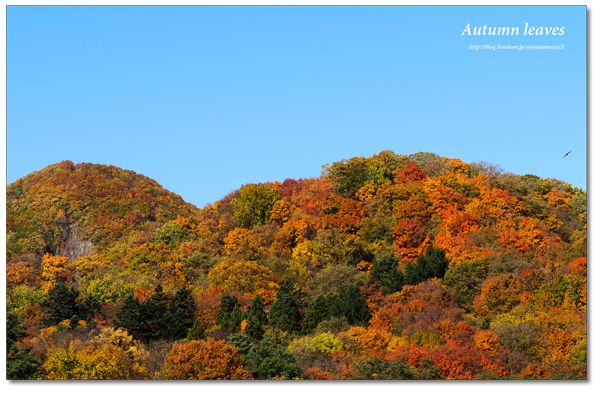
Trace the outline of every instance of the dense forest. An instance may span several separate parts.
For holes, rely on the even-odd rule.
[[[559,180],[504,172],[499,166],[484,162],[468,163],[425,152],[407,155],[384,151],[369,158],[357,157],[323,166],[321,177],[245,185],[200,210],[141,174],[111,166],[65,161],[32,173],[7,186],[7,379],[378,379],[587,379],[587,192]]]

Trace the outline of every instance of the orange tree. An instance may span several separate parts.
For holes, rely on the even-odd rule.
[[[234,346],[223,340],[217,341],[210,337],[207,341],[200,340],[184,343],[175,343],[171,351],[167,354],[164,366],[159,375],[160,379],[171,380],[218,380],[227,379],[244,380],[251,379],[251,374],[244,369],[244,360],[239,356],[238,351]]]

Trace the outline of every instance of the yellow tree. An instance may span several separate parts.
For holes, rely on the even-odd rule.
[[[73,280],[73,275],[76,269],[68,258],[61,256],[54,256],[46,252],[42,259],[42,268],[41,279],[42,281],[41,288],[45,293],[52,289],[57,281],[65,282],[66,285],[70,285]]]
[[[212,287],[221,287],[228,290],[237,290],[244,293],[255,293],[258,289],[277,290],[279,286],[271,280],[274,278],[273,273],[267,268],[253,261],[243,261],[226,260],[213,267],[209,273],[208,278]]]

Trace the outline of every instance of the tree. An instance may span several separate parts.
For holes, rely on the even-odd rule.
[[[394,242],[394,249],[404,261],[413,261],[430,243],[430,238],[422,227],[421,222],[416,219],[407,219],[409,218],[400,220],[393,234]]]
[[[266,267],[254,261],[242,261],[225,260],[214,267],[210,270],[208,278],[212,287],[222,287],[228,290],[236,290],[245,293],[253,293],[260,289],[277,290],[277,285],[271,281],[273,277],[273,272]]]
[[[246,358],[252,365],[252,369],[258,379],[268,379],[279,378],[292,379],[302,377],[302,373],[296,365],[296,360],[288,349],[279,344],[271,337],[264,337],[261,341],[259,346],[254,345],[249,351]]]
[[[170,301],[163,291],[162,285],[158,284],[153,295],[142,301],[129,294],[117,313],[117,327],[123,327],[134,337],[147,343],[152,340],[165,339],[176,340],[185,338],[195,319],[194,310],[194,302],[190,292],[185,289],[180,289]]]
[[[408,158],[416,163],[425,173],[429,177],[435,177],[443,175],[446,169],[446,164],[443,158],[438,155],[434,153],[426,152],[420,152],[413,154],[409,155]]]
[[[177,290],[177,291],[168,307],[168,312],[166,317],[165,333],[162,338],[176,340],[185,338],[188,334],[189,330],[193,327],[195,320],[195,314],[194,309],[195,303],[191,293],[188,289],[183,287]]]
[[[458,264],[446,271],[442,283],[448,287],[449,291],[455,298],[461,307],[466,309],[470,309],[476,296],[480,294],[482,282],[487,278],[487,271],[486,267],[487,263],[485,260],[477,259],[471,261]]]
[[[329,313],[328,306],[326,299],[321,295],[320,295],[312,301],[309,305],[308,309],[304,316],[304,319],[302,323],[302,331],[305,333],[311,333],[315,330],[319,323],[325,320],[329,317]]]
[[[251,317],[253,316],[257,318],[258,321],[262,324],[267,324],[267,315],[264,310],[264,299],[257,293],[253,298],[251,303],[250,308],[248,315]]]
[[[102,303],[91,293],[87,293],[85,297],[80,300],[78,307],[80,314],[80,318],[88,323],[92,321],[96,315],[101,315]]]
[[[66,287],[63,282],[59,282],[52,289],[48,291],[48,298],[39,303],[41,304],[44,314],[44,318],[42,320],[42,326],[47,327],[55,325],[65,320],[71,320],[75,322],[79,321],[79,305],[76,300],[79,296],[79,291],[74,289],[71,287]]]
[[[344,198],[354,198],[357,192],[369,179],[369,170],[366,159],[361,157],[362,158],[352,158],[348,160],[343,160],[339,162],[335,162],[331,165],[327,165],[323,166],[323,175],[332,181],[335,185],[336,192]]]
[[[167,295],[163,293],[163,289],[162,285],[158,284],[155,289],[155,292],[152,296],[141,302],[142,317],[142,321],[145,325],[144,336],[143,340],[147,342],[151,340],[156,340],[162,338],[169,338],[170,324],[172,320],[169,315],[169,307],[167,299]]]
[[[217,341],[210,338],[206,341],[200,340],[184,343],[175,343],[171,351],[167,355],[165,359],[165,363],[159,375],[160,379],[171,380],[212,380],[221,379],[244,380],[251,379],[250,373],[244,369],[244,360],[240,356],[236,348],[232,345],[225,341]]]
[[[343,295],[344,315],[351,326],[360,325],[367,325],[371,317],[371,313],[370,312],[364,296],[355,285],[348,285]]]
[[[275,301],[272,306],[268,317],[269,319],[269,325],[279,328],[284,331],[293,332],[298,331],[300,327],[300,320],[301,316],[298,310],[298,307],[293,296],[287,293],[283,293],[279,292]]]
[[[393,253],[389,252],[377,256],[370,271],[370,282],[380,281],[385,288],[383,292],[387,294],[401,291],[404,284],[404,274],[398,267],[399,260]]]
[[[64,282],[73,283],[73,276],[75,269],[72,263],[68,258],[61,256],[54,256],[48,253],[46,253],[42,259],[42,265],[43,267],[41,275],[42,283],[42,291],[48,291],[53,288],[56,282]]]
[[[270,218],[272,209],[274,205],[281,197],[280,193],[272,187],[265,185],[260,185],[248,184],[241,187],[239,191],[239,197],[232,199],[231,204],[234,210],[233,215],[236,222],[240,227],[249,228],[267,223]]]
[[[264,311],[264,301],[262,297],[257,293],[253,298],[251,303],[249,312],[248,313],[247,324],[245,328],[245,332],[251,337],[259,340],[263,338],[264,330],[263,325],[267,324],[268,320],[267,315]]]
[[[128,332],[136,338],[141,339],[145,336],[145,330],[144,323],[142,320],[141,302],[130,293],[125,299],[117,314],[117,319],[116,326],[125,328]]]
[[[102,380],[134,380],[151,378],[148,368],[141,363],[147,358],[148,354],[133,338],[121,329],[116,330],[110,327],[105,327],[85,345],[78,340],[69,342],[68,349],[58,348],[52,351],[43,366],[48,379],[58,379],[63,380],[67,379]]]
[[[224,294],[221,299],[219,310],[217,314],[216,323],[222,328],[226,328],[230,330],[239,330],[240,324],[244,318],[243,314],[240,310],[241,306],[237,298],[237,297]]]
[[[206,337],[205,330],[202,326],[200,322],[197,320],[195,320],[192,327],[189,329],[188,334],[186,338],[190,341],[200,340],[201,339],[205,339]]]
[[[523,280],[520,276],[516,276],[512,274],[508,274],[487,280],[482,289],[480,294],[474,302],[474,306],[479,308],[480,314],[485,315],[487,311],[495,314],[508,312],[520,303],[521,296],[525,291],[525,285]]]
[[[299,304],[296,296],[292,294],[293,286],[285,281],[280,290],[277,294],[277,298],[272,305],[268,317],[269,325],[273,326],[285,331],[292,332],[299,331],[300,325],[301,315],[299,311]]]
[[[19,341],[26,337],[25,327],[15,312],[7,311],[7,318],[6,333],[7,343],[6,376],[7,380],[18,380],[37,379],[43,377],[38,371],[41,364],[41,360],[33,355],[30,350],[25,350],[21,349],[16,345]]]
[[[425,253],[418,256],[416,265],[410,262],[406,265],[405,272],[405,278],[406,284],[415,285],[431,278],[443,278],[450,264],[450,259],[446,257],[444,250],[430,246],[427,249]]]
[[[190,232],[177,221],[169,221],[162,227],[156,230],[155,235],[155,241],[158,243],[164,242],[172,249],[176,248],[183,242],[189,239],[195,238],[194,234]]]
[[[408,160],[405,167],[402,170],[396,177],[396,183],[406,183],[422,181],[428,177],[425,173],[414,161]]]
[[[250,337],[260,340],[263,338],[265,331],[263,324],[262,325],[256,316],[250,316],[246,321],[247,323],[244,330]]]

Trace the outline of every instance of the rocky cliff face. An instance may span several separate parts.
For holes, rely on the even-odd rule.
[[[88,256],[92,255],[92,243],[88,240],[83,239],[78,233],[76,226],[72,224],[68,227],[67,240],[64,247],[61,251],[60,255],[64,256],[68,258],[72,261],[74,261],[81,257]]]

